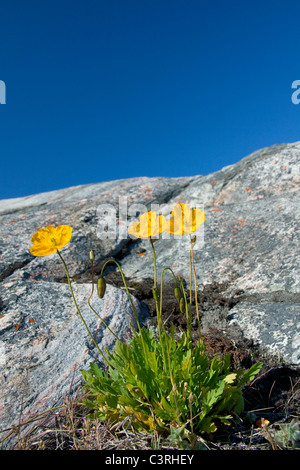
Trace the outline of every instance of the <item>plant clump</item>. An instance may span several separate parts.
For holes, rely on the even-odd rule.
[[[71,240],[72,228],[68,226],[48,227],[41,229],[32,237],[33,247],[31,251],[34,256],[45,256],[50,253],[57,252],[65,268],[70,289],[77,312],[107,367],[104,373],[96,363],[90,363],[90,369],[81,371],[87,396],[82,403],[91,410],[89,417],[95,420],[107,420],[114,424],[128,419],[135,430],[170,438],[172,442],[179,438],[185,438],[191,447],[196,448],[202,437],[208,438],[216,432],[219,425],[230,425],[233,418],[244,410],[243,386],[257,375],[263,363],[255,363],[248,369],[232,369],[230,355],[208,357],[201,334],[201,327],[196,294],[195,296],[199,338],[196,344],[192,340],[191,310],[192,294],[192,278],[194,279],[195,293],[197,288],[193,249],[196,241],[195,232],[205,220],[205,213],[199,209],[191,209],[187,204],[179,203],[174,207],[169,221],[152,211],[141,215],[139,220],[130,226],[128,233],[137,238],[149,239],[153,251],[154,273],[152,293],[155,304],[157,320],[157,333],[151,328],[141,328],[123,272],[118,262],[112,258],[105,262],[97,282],[97,290],[100,300],[105,296],[106,286],[104,272],[108,263],[112,262],[116,264],[121,274],[136,320],[138,330],[133,329],[133,338],[125,344],[110,329],[89,303],[94,290],[93,264],[95,259],[93,249],[89,252],[92,265],[92,292],[88,302],[89,306],[116,338],[115,346],[112,352],[102,351],[90,332],[77,304],[73,291],[67,266],[59,250]],[[190,234],[190,306],[181,278],[175,275],[171,268],[165,267],[161,273],[160,288],[158,288],[155,243],[158,236],[164,231],[174,235]],[[162,320],[163,304],[163,277],[166,270],[170,271],[174,281],[174,296],[179,305],[181,312],[186,315],[186,330],[180,337],[175,339],[175,328],[173,324],[167,331]]]

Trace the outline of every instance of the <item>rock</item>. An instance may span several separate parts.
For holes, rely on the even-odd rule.
[[[1,396],[0,401],[1,429],[9,428],[12,424],[16,424],[18,415],[24,423],[39,413],[60,404],[62,398],[75,392],[81,382],[80,369],[88,369],[90,362],[98,362],[105,368],[105,363],[79,317],[74,306],[68,285],[43,280],[36,282],[26,279],[8,279],[2,284],[0,289],[2,300],[7,307],[1,322],[2,339],[0,343],[2,356],[1,367]],[[93,308],[115,334],[122,340],[128,340],[131,335],[131,324],[137,329],[135,318],[127,294],[121,290],[108,285],[104,299],[99,299],[95,292],[90,301]],[[79,308],[88,327],[103,354],[107,357],[106,348],[111,351],[116,340],[113,334],[109,331],[101,320],[88,306],[87,300],[91,293],[91,285],[82,284],[78,285],[74,284],[73,289]],[[139,302],[133,298],[135,308],[141,323],[145,314]]]
[[[75,309],[66,279],[64,268],[56,253],[39,259],[30,255],[31,237],[41,226],[67,224],[73,227],[72,240],[61,252],[69,269],[76,298],[89,327],[100,348],[113,349],[114,339],[86,303],[91,290],[91,267],[88,259],[90,248],[95,250],[95,273],[97,277],[105,259],[113,257],[119,262],[132,287],[134,303],[141,322],[146,321],[147,313],[144,303],[138,300],[140,287],[145,280],[153,277],[153,257],[150,241],[129,238],[127,228],[139,212],[160,209],[167,217],[178,200],[205,209],[206,220],[197,233],[195,260],[198,287],[202,299],[203,327],[207,330],[217,322],[221,333],[229,334],[238,327],[245,336],[290,364],[300,365],[299,333],[299,221],[300,143],[276,145],[256,152],[235,164],[209,175],[177,178],[135,178],[80,186],[26,197],[0,201],[0,231],[1,241],[0,264],[0,366],[1,370],[0,431],[18,423],[20,414],[23,420],[57,404],[70,389],[75,390],[81,379],[79,369],[88,367],[90,361],[101,361],[101,357],[86,331]],[[126,292],[107,283],[107,293],[101,301],[94,292],[92,300],[94,308],[118,336],[129,337],[134,316]],[[161,237],[155,244],[159,277],[163,267],[168,266],[182,275],[188,286],[190,273],[189,260],[190,237],[185,236],[178,239]],[[110,227],[116,215],[116,235],[104,239],[103,221]],[[223,300],[216,307],[207,295],[210,288],[218,290]],[[116,265],[110,264],[104,273],[113,274]],[[166,270],[164,280],[170,282],[170,272]]]

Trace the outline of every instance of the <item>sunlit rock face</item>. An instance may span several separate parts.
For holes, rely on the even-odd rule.
[[[205,210],[205,222],[196,233],[195,264],[199,291],[212,283],[224,287],[223,296],[235,297],[235,301],[226,314],[224,330],[228,332],[237,324],[245,336],[291,364],[300,364],[299,275],[300,143],[271,146],[256,152],[236,163],[209,175],[177,178],[134,178],[79,186],[21,198],[0,201],[0,365],[1,371],[0,428],[4,429],[17,422],[21,411],[23,420],[59,403],[64,395],[77,387],[81,380],[80,369],[87,368],[91,361],[101,361],[97,348],[87,333],[76,311],[66,279],[64,267],[56,253],[45,257],[35,257],[30,254],[31,236],[41,227],[67,224],[73,227],[72,240],[60,251],[68,266],[76,299],[89,328],[101,350],[113,348],[115,339],[89,307],[87,301],[91,294],[91,266],[88,253],[92,248],[95,253],[95,276],[99,275],[103,261],[110,257],[118,260],[127,279],[139,282],[153,276],[153,257],[150,242],[130,237],[127,233],[128,226],[144,211],[154,210],[170,217],[173,206],[180,201]],[[125,339],[130,337],[132,324],[136,326],[132,308],[125,290],[108,284],[105,298],[99,299],[95,290],[91,299],[92,306],[118,336]],[[169,266],[189,283],[190,273],[189,258],[190,236],[185,235],[176,239],[163,235],[155,244],[159,276],[163,267]],[[144,304],[133,296],[133,300],[141,324],[147,317],[147,310]],[[106,272],[116,269],[111,263]]]

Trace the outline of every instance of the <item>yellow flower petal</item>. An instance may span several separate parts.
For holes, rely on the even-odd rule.
[[[54,236],[57,241],[57,248],[60,249],[70,242],[72,234],[72,229],[70,226],[66,225],[61,225],[56,228],[56,232],[55,236]]]
[[[31,238],[33,245],[30,250],[31,254],[34,256],[46,256],[53,253],[57,252],[57,250],[63,248],[70,241],[72,234],[72,227],[66,225],[62,225],[57,227],[48,226],[43,229],[40,228]]]
[[[158,236],[159,234],[163,232],[166,226],[166,221],[163,215],[159,215],[158,217],[155,211],[150,211],[145,213],[140,216],[139,222],[133,222],[129,228],[128,233],[138,238],[146,239],[152,237]]]
[[[129,228],[128,232],[129,234],[134,236],[138,238],[140,237],[140,223],[138,222],[133,222]]]
[[[35,245],[31,247],[30,252],[33,256],[38,256],[40,257],[48,255],[56,252],[58,250],[54,247],[47,247],[43,245]]]
[[[204,222],[205,220],[205,212],[202,210],[197,208],[193,208],[195,209],[192,209],[192,225],[194,229],[193,231],[197,230]]]
[[[180,202],[172,209],[172,217],[169,221],[169,227],[165,231],[172,234],[177,235],[190,234],[196,231],[205,220],[205,216],[204,211],[197,208],[192,209],[186,204]]]

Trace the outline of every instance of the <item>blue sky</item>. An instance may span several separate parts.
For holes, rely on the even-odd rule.
[[[285,0],[236,1],[166,0],[43,0],[7,0],[0,3],[0,79],[6,83],[6,105],[0,105],[0,199],[24,196],[76,185],[140,176],[186,176],[211,173],[237,161],[259,148],[275,144],[300,140],[300,106],[292,103],[292,82],[300,79],[300,2]]]

